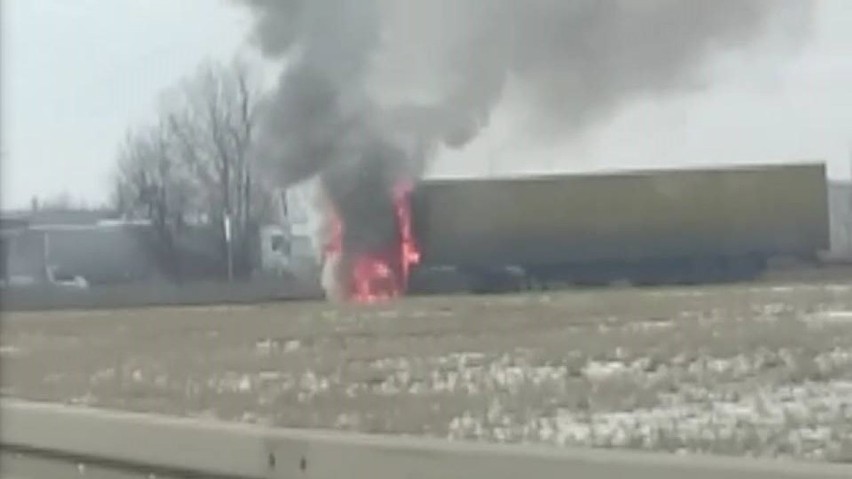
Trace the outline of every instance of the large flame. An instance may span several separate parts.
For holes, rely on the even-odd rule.
[[[408,281],[412,266],[420,261],[420,253],[412,229],[411,205],[410,203],[413,186],[410,182],[399,182],[393,187],[392,196],[398,226],[397,237],[387,249],[360,254],[350,258],[344,258],[343,243],[346,228],[339,215],[331,208],[327,212],[331,217],[331,230],[325,249],[326,261],[336,269],[332,274],[334,278],[336,293],[349,300],[361,303],[372,303],[393,299],[405,293],[408,286]]]

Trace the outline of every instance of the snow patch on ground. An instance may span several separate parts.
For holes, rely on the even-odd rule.
[[[852,311],[830,311],[823,311],[803,316],[802,320],[810,325],[814,327],[818,327],[834,325],[852,325]]]
[[[18,346],[10,345],[0,345],[0,358],[11,358],[18,357],[24,354],[24,350]]]

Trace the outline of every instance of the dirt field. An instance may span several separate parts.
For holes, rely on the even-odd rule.
[[[344,308],[312,303],[5,314],[2,319],[2,393],[7,396],[267,424],[494,440],[805,458],[817,460],[852,460],[852,285],[809,284],[642,290],[615,290],[511,296],[410,299],[382,307]]]

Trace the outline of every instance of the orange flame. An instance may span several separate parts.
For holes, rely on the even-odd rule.
[[[403,287],[407,289],[411,267],[419,263],[420,259],[420,252],[413,233],[412,226],[411,203],[411,194],[413,190],[413,185],[408,182],[401,182],[396,185],[393,196],[396,213],[400,230],[400,260],[402,280]]]
[[[413,234],[410,201],[413,185],[407,182],[400,182],[394,187],[392,197],[399,227],[398,240],[386,250],[362,254],[341,265],[344,269],[339,276],[343,282],[343,289],[348,299],[360,303],[372,303],[389,300],[404,294],[408,286],[408,281],[412,266],[420,261],[420,253]],[[345,228],[340,217],[331,210],[332,227],[331,236],[324,250],[327,256],[340,255],[343,251],[343,238]]]

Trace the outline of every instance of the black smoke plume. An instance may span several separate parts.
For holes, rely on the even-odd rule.
[[[255,156],[279,184],[291,184],[319,173],[339,209],[352,241],[373,245],[374,235],[386,229],[387,184],[402,175],[417,176],[435,146],[462,147],[485,128],[509,81],[520,89],[537,112],[528,128],[546,134],[573,135],[596,125],[636,98],[698,88],[706,81],[705,68],[715,54],[749,45],[773,28],[796,41],[808,33],[817,1],[811,0],[242,0],[256,15],[255,39],[266,57],[288,61],[277,89],[266,103]]]

